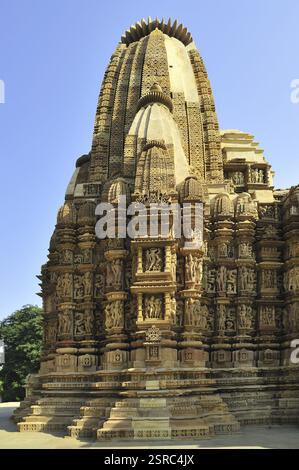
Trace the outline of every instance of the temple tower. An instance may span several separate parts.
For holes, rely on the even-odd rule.
[[[298,422],[298,368],[290,363],[291,342],[298,334],[297,262],[298,222],[298,187],[289,191],[274,191],[273,171],[252,135],[236,130],[220,131],[210,84],[203,61],[188,30],[177,22],[149,19],[134,24],[122,37],[107,67],[99,96],[91,152],[78,158],[50,244],[48,259],[40,275],[44,312],[44,341],[39,374],[29,377],[27,397],[16,415],[20,431],[62,431],[74,437],[96,437],[100,439],[197,439],[238,430],[240,423]],[[107,203],[107,225],[113,220],[114,236],[99,238],[97,228],[101,213],[99,203]],[[192,223],[189,232],[176,236],[173,230],[174,219],[182,229],[185,211],[188,210]],[[203,236],[199,243],[193,224],[200,219]],[[139,211],[138,227],[134,225],[133,209]],[[165,214],[170,214],[171,225],[165,230]],[[154,218],[151,210],[155,203],[160,208]],[[135,229],[133,237],[123,231]],[[195,212],[201,204],[202,214]]]

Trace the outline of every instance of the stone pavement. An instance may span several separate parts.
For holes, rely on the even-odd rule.
[[[18,433],[16,425],[9,419],[12,413],[19,403],[0,403],[0,449],[10,449],[14,448],[27,449],[73,449],[88,448],[92,449],[101,448],[159,448],[163,449],[167,448],[176,449],[221,448],[248,448],[252,449],[256,448],[281,449],[299,449],[299,426],[253,426],[243,427],[239,433],[229,436],[225,435],[202,441],[192,442],[165,442],[164,445],[158,445],[154,442],[138,443],[130,444],[127,442],[122,442],[110,444],[93,441],[80,441],[67,437],[43,433]]]

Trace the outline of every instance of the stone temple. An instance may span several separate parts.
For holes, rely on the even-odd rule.
[[[104,76],[97,107],[91,151],[77,160],[75,171],[67,188],[64,204],[58,212],[57,223],[50,243],[48,259],[40,275],[44,312],[44,340],[39,373],[28,377],[26,398],[15,416],[20,431],[60,432],[78,438],[150,440],[157,439],[200,439],[223,433],[234,433],[244,424],[299,423],[299,366],[291,360],[293,340],[299,338],[299,186],[284,191],[274,189],[272,168],[252,135],[238,130],[220,130],[209,80],[203,61],[188,30],[176,21],[151,20],[135,23],[123,36],[112,56]],[[203,203],[204,237],[202,245],[189,243],[186,237],[176,238],[171,230],[165,235],[98,239],[95,229],[97,219],[95,208],[101,202],[111,203],[110,217],[116,215],[126,221],[131,217],[117,207],[121,196],[126,196],[127,204],[141,202],[149,208],[150,203],[188,203],[192,210],[196,203]]]

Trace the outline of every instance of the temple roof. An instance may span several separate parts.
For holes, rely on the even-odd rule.
[[[153,19],[150,16],[147,20],[143,19],[139,22],[137,22],[133,25],[125,32],[121,38],[121,42],[127,45],[137,41],[141,38],[146,36],[150,34],[153,30],[158,29],[170,37],[174,37],[181,41],[185,46],[193,42],[193,40],[190,32],[188,32],[187,28],[180,24],[176,20],[173,22],[170,17],[166,23],[163,17],[161,21],[159,18]]]
[[[219,181],[223,178],[223,166],[221,154],[219,127],[211,87],[203,61],[187,29],[175,22],[148,18],[147,23],[144,19],[130,28],[122,38],[122,42],[117,47],[106,70],[99,98],[95,123],[90,166],[90,181],[103,182],[116,173],[127,178],[134,178],[136,166],[139,157],[140,145],[132,145],[131,138],[137,134],[131,131],[143,112],[150,119],[150,123],[143,124],[148,131],[150,140],[163,140],[162,134],[168,134],[164,140],[169,145],[169,135],[175,135],[175,146],[176,168],[184,167],[180,178],[189,174],[188,165],[193,168],[193,172],[200,180]],[[158,113],[164,122],[159,126],[163,131],[152,134],[151,130],[156,126]]]

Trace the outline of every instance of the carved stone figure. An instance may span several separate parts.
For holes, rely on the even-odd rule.
[[[248,258],[252,257],[252,246],[251,244],[247,242],[244,242],[239,245],[239,256],[242,258]]]
[[[60,297],[71,297],[72,295],[72,291],[73,281],[72,274],[68,273],[66,273],[58,276],[57,281],[57,295]]]
[[[197,326],[198,324],[199,317],[200,313],[200,304],[199,300],[189,299],[188,298],[186,302],[185,311],[185,325],[192,326]]]
[[[227,270],[225,266],[221,266],[218,270],[217,275],[217,291],[220,292],[224,292],[226,291],[227,275]]]
[[[238,186],[240,186],[244,185],[244,174],[241,172],[234,172],[229,175],[232,179],[234,184]]]
[[[63,311],[58,313],[58,335],[70,335],[72,332],[72,312],[70,311]]]
[[[239,328],[244,329],[251,329],[252,325],[252,307],[244,304],[239,306],[238,315],[238,320]]]
[[[73,252],[70,250],[64,250],[62,253],[62,258],[61,260],[62,264],[72,264],[73,260]]]
[[[227,272],[227,293],[230,294],[236,294],[237,292],[237,269],[228,269]]]
[[[262,286],[267,289],[273,289],[275,286],[277,277],[276,271],[272,270],[263,270],[262,273]]]
[[[106,329],[115,328],[122,328],[124,325],[123,304],[121,301],[117,300],[118,301],[113,301],[107,304],[105,308],[105,325]]]
[[[94,294],[96,298],[99,298],[103,296],[103,290],[105,285],[105,281],[104,274],[100,273],[96,274],[95,277]]]
[[[206,305],[202,305],[200,308],[200,312],[198,326],[203,330],[204,330],[208,329],[208,325],[209,311],[208,307]]]
[[[162,319],[162,300],[158,297],[156,297],[152,295],[153,296],[146,297],[145,300],[145,318],[148,319]]]
[[[207,293],[215,293],[216,291],[216,270],[214,269],[212,269],[208,271],[207,280]]]
[[[159,248],[151,248],[145,251],[145,271],[161,271],[163,266],[162,255],[162,250]]]
[[[218,329],[220,332],[225,331],[226,327],[226,306],[222,304],[221,304],[219,305],[218,306],[218,312],[217,310],[218,316]]]
[[[219,257],[227,257],[228,255],[228,243],[222,243],[221,245],[220,243],[219,250]]]
[[[85,312],[84,319],[85,332],[89,335],[92,334],[93,330],[94,317],[93,312],[88,310],[88,311]]]
[[[186,281],[189,282],[195,282],[196,274],[196,260],[193,256],[192,254],[188,254],[186,258],[186,271],[185,269],[186,275]]]
[[[183,326],[184,316],[184,303],[182,300],[178,300],[176,304],[176,326],[180,326],[179,327]]]
[[[239,271],[239,273],[240,287],[241,291],[252,291],[255,289],[256,275],[253,269],[248,267],[242,266]]]
[[[271,306],[263,306],[261,309],[261,317],[260,321],[261,325],[270,326],[275,326],[275,307]]]
[[[234,308],[229,308],[227,312],[226,320],[225,325],[226,332],[227,331],[234,331],[235,329],[235,312]]]
[[[77,299],[82,299],[84,296],[84,285],[83,280],[81,275],[75,275],[74,278],[74,298]]]
[[[112,274],[114,279],[114,283],[119,286],[120,285],[122,285],[122,275],[123,261],[120,259],[115,259],[111,262],[111,266]]]
[[[82,312],[77,312],[76,314],[75,312],[74,327],[74,332],[75,336],[80,336],[85,334],[85,330],[84,313]]]
[[[82,284],[83,282],[84,290],[84,295],[87,296],[91,296],[92,292],[92,286],[93,276],[91,272],[86,272],[83,277]]]
[[[177,303],[175,297],[172,297],[170,301],[170,319],[173,324],[177,323],[176,322],[176,307]]]

